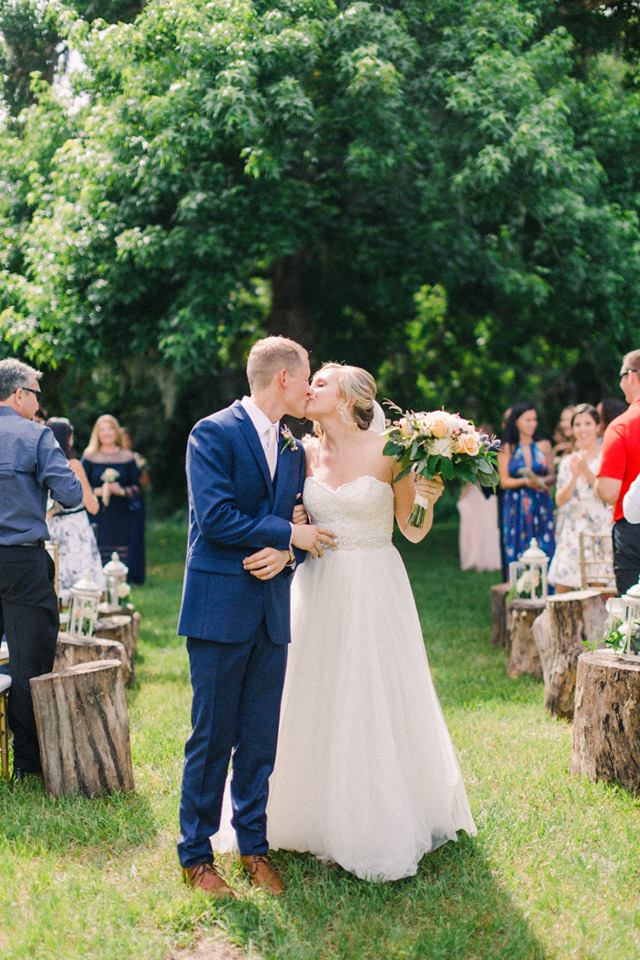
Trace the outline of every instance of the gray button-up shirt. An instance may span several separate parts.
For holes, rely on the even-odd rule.
[[[47,539],[49,535],[46,523],[46,507],[48,490],[54,499],[67,508],[78,506],[83,498],[82,487],[50,429],[42,425],[22,417],[10,407],[0,405],[0,547]]]

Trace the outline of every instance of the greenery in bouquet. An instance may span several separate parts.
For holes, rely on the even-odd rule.
[[[611,624],[608,631],[602,639],[605,645],[613,650],[618,654],[640,654],[640,621],[634,621],[630,622],[618,620]]]
[[[459,415],[440,410],[425,412],[402,411],[399,407],[390,404],[391,408],[401,414],[398,420],[390,424],[383,434],[386,439],[384,454],[395,457],[401,468],[396,480],[400,479],[413,470],[419,475],[428,478],[439,475],[446,481],[470,482],[495,489],[498,483],[497,454],[500,444],[498,439],[478,431],[472,423]],[[407,523],[413,526],[421,526],[427,504],[418,495]]]

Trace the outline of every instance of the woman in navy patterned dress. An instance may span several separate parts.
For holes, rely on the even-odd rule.
[[[513,407],[506,425],[504,440],[498,458],[500,484],[503,490],[502,505],[502,522],[503,544],[507,563],[519,559],[534,536],[539,545],[551,559],[555,549],[553,504],[549,492],[554,481],[552,452],[550,442],[537,439],[537,414],[531,403],[519,403]]]

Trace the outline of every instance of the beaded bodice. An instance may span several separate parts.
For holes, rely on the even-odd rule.
[[[394,497],[391,485],[371,476],[363,475],[334,489],[313,477],[306,478],[304,490],[304,505],[313,523],[331,530],[338,538],[337,549],[352,549],[388,546],[391,542],[394,518]]]

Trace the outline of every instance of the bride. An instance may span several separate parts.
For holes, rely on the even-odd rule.
[[[374,414],[376,383],[369,373],[357,367],[326,363],[314,377],[306,415],[315,422],[316,437],[306,444],[307,476],[304,488],[304,506],[312,522],[334,531],[338,544],[318,559],[308,558],[296,573],[292,589],[292,638],[284,693],[276,765],[271,779],[267,834],[271,848],[310,852],[368,880],[392,880],[414,875],[422,856],[450,839],[460,830],[476,834],[457,760],[432,682],[418,615],[405,568],[391,541],[394,515],[405,538],[418,543],[429,533],[433,520],[433,505],[444,490],[441,481],[406,477],[394,485],[399,466],[383,454],[384,438],[369,428]],[[417,487],[432,502],[421,530],[406,525]]]

